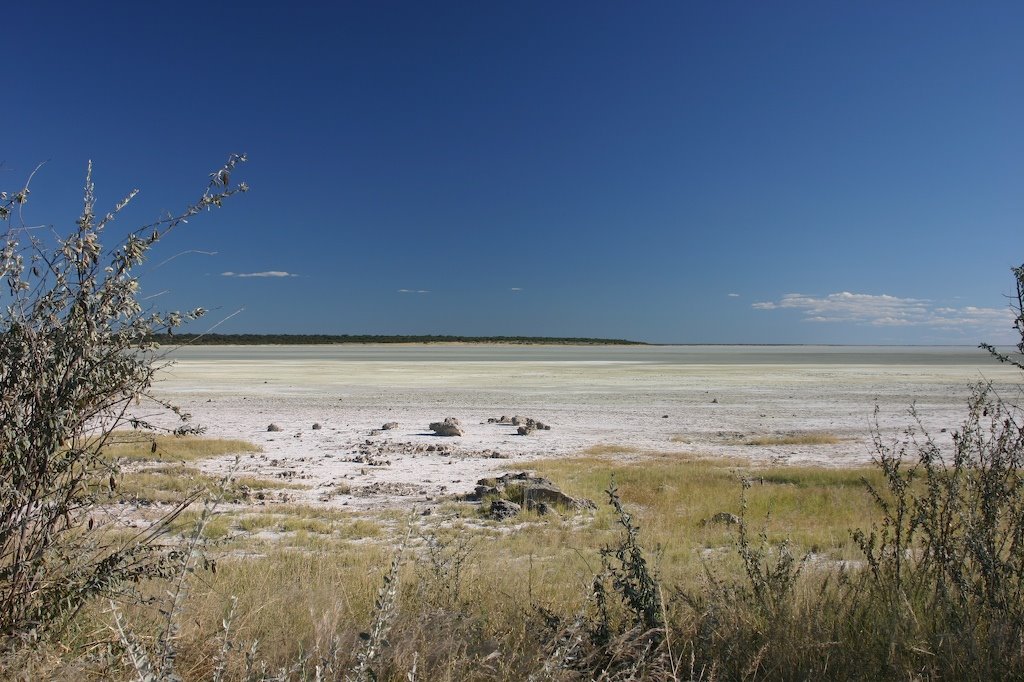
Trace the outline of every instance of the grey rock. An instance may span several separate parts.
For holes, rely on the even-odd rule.
[[[284,430],[279,426],[277,424],[271,423],[267,428],[268,433],[269,432],[279,432]]]
[[[382,425],[381,430],[393,430],[399,428],[399,422],[388,422]]]
[[[449,437],[462,436],[464,432],[461,426],[461,422],[454,418],[450,417],[441,422],[434,422],[429,425],[429,429],[439,436]]]
[[[489,516],[494,519],[499,521],[514,517],[519,514],[522,508],[519,504],[499,498],[492,501],[489,512]]]
[[[312,430],[320,430],[322,429],[322,425],[319,423],[314,423],[312,426]]]
[[[519,500],[526,509],[536,509],[540,513],[548,513],[559,507],[574,511],[591,510],[597,508],[592,501],[581,498],[577,499],[565,494],[549,480],[523,472],[505,474],[500,477],[480,479],[474,493],[468,496],[467,499],[478,501],[491,496],[497,496],[501,499],[512,500]]]
[[[574,498],[564,493],[554,485],[542,479],[541,482],[530,482],[523,486],[522,493],[522,498],[527,509],[533,509],[543,504],[546,508],[557,506],[574,510],[595,509],[596,505],[590,500]]]

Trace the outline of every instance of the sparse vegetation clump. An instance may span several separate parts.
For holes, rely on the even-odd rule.
[[[832,433],[809,432],[807,433],[797,433],[756,436],[748,438],[743,441],[744,445],[759,446],[800,445],[827,445],[839,443],[841,439]]]
[[[228,455],[238,455],[262,452],[260,447],[245,440],[184,437],[138,431],[125,431],[110,434],[101,454],[110,462],[193,462]]]

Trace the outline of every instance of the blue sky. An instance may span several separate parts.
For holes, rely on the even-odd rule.
[[[230,152],[247,152],[248,194],[176,233],[154,254],[143,278],[144,292],[165,308],[205,307],[213,311],[195,331],[251,332],[602,336],[685,343],[970,343],[1009,340],[1010,267],[1024,260],[1024,3],[735,3],[729,2],[343,3],[32,3],[5,8],[6,98],[0,110],[0,187],[16,189],[40,161],[26,220],[70,230],[77,212],[86,161],[92,158],[101,208],[137,186],[142,192],[119,224],[123,230],[185,206]]]

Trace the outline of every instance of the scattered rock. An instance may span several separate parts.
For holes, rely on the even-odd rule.
[[[281,427],[274,423],[271,423],[267,428],[268,433],[269,432],[279,432],[283,430]]]
[[[380,495],[399,496],[420,496],[426,494],[426,489],[421,486],[406,483],[390,482],[376,482],[366,486],[352,488],[351,495],[355,497],[367,497]]]
[[[667,414],[665,414],[661,416],[663,417],[661,418],[665,419],[669,418],[669,415]]]
[[[526,418],[517,429],[518,435],[528,435],[537,430],[550,430],[550,426],[531,418]],[[514,419],[522,419],[517,417]]]
[[[492,518],[499,521],[514,517],[519,514],[522,508],[520,505],[505,499],[498,498],[492,501],[490,506],[489,515]]]
[[[378,458],[369,453],[361,452],[361,453],[350,458],[343,459],[342,461],[360,464],[365,464],[371,466],[390,466],[392,461]]]
[[[312,426],[312,430],[318,430],[322,429],[322,425],[319,423],[314,423]]]
[[[448,417],[441,422],[434,422],[429,425],[429,429],[433,431],[435,435],[447,437],[463,436],[464,432],[461,426],[461,422],[457,419],[452,417]]]
[[[711,402],[713,404],[718,404],[719,402],[717,398],[713,398]]]
[[[538,429],[550,430],[550,427],[545,425],[541,422],[532,418],[517,415],[510,417],[503,415],[499,418],[488,418],[486,423],[493,424],[519,426],[525,426],[534,425]]]
[[[399,428],[399,422],[388,422],[382,425],[381,430],[393,430]]]

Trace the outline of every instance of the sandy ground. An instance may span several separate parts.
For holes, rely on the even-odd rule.
[[[907,409],[914,403],[925,425],[943,442],[962,419],[970,384],[983,378],[1008,384],[1018,378],[1010,371],[979,359],[977,364],[789,364],[745,363],[693,364],[609,361],[536,361],[424,362],[339,359],[292,359],[284,347],[256,357],[182,357],[165,372],[155,391],[193,415],[210,436],[247,439],[263,447],[263,454],[241,457],[238,474],[277,477],[310,487],[288,492],[292,500],[356,508],[386,504],[429,505],[444,495],[470,492],[478,479],[510,468],[529,469],[531,460],[575,456],[595,445],[623,446],[628,452],[645,451],[737,456],[757,461],[846,466],[871,461],[871,426],[876,404],[882,433],[890,437],[911,423]],[[738,442],[748,437],[809,431],[833,433],[843,440],[833,445],[748,446]],[[512,426],[485,423],[500,416],[530,416],[551,425],[551,430],[520,437]],[[459,439],[433,436],[426,425],[449,416],[460,419],[467,433]],[[206,462],[205,469],[219,474],[233,465],[233,457]],[[385,422],[399,422],[396,430],[378,431]],[[270,423],[280,425],[282,432],[267,432]]]

